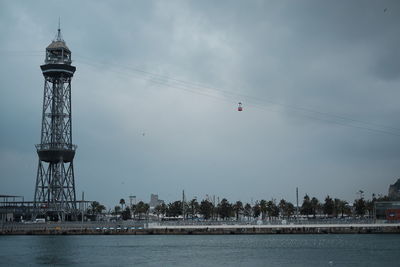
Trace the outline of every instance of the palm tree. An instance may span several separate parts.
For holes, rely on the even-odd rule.
[[[314,219],[316,216],[317,210],[318,212],[320,205],[319,207],[319,202],[317,198],[315,197],[314,196],[311,200],[311,206]]]
[[[280,201],[278,206],[280,210],[281,215],[284,217],[285,212],[287,204],[287,203],[284,199],[280,199],[282,200]]]
[[[325,203],[323,205],[323,213],[329,216],[332,216],[330,215],[334,214],[335,206],[334,200],[332,200],[328,194],[327,197],[325,199]]]
[[[193,198],[195,199],[192,199],[189,203],[189,214],[191,215],[192,219],[195,217],[199,210],[199,202],[198,204],[197,199]]]
[[[135,210],[139,216],[139,220],[141,220],[141,216],[144,212],[145,214],[146,209],[145,204],[143,201],[139,201],[141,202],[137,203],[136,208],[136,210]]]
[[[154,210],[153,214],[156,214],[159,220],[160,215],[164,217],[164,216],[166,212],[166,208],[167,208],[165,203],[162,203],[158,205],[154,208]]]
[[[292,217],[293,213],[294,215],[295,209],[294,205],[290,202],[286,202],[285,209],[284,208],[284,213],[287,217],[289,219],[291,215]]]
[[[136,217],[137,209],[137,205],[133,204],[131,206],[131,211],[133,215],[133,219],[137,218]]]
[[[345,213],[348,214],[351,212],[350,208],[347,201],[338,199],[335,199],[335,207],[337,215],[336,214],[336,218],[340,212],[343,219]]]
[[[360,199],[356,199],[354,202],[354,206],[356,215],[358,215],[362,217],[364,217],[366,210],[367,209],[365,200],[361,197]]]
[[[161,212],[161,210],[162,208],[160,204],[158,205],[154,208],[153,214],[156,214],[158,219],[159,219]]]
[[[262,199],[259,204],[260,205],[260,209],[262,213],[262,220],[265,220],[267,212],[267,201],[263,199]]]
[[[375,203],[374,200],[367,200],[366,203],[366,209],[368,212],[368,216],[370,216],[370,218],[373,214],[374,206]]]
[[[186,217],[187,219],[190,213],[189,206],[189,204],[191,203],[184,201],[186,202],[182,202],[182,212],[184,220]]]
[[[168,205],[167,212],[167,216],[170,217],[178,217],[179,215],[183,215],[182,202],[183,201],[176,201],[172,203],[169,203]]]
[[[199,213],[204,216],[202,217],[206,220],[210,219],[212,217],[214,206],[211,202],[207,200],[203,200],[200,205],[199,209]]]
[[[241,201],[237,201],[233,206],[233,209],[236,215],[236,221],[240,220],[239,219],[240,212],[243,211],[243,203]]]
[[[118,206],[118,205],[114,207],[113,215],[114,213],[114,215],[118,215],[121,211],[121,206]]]
[[[309,215],[312,214],[312,207],[310,199],[307,193],[304,197],[303,202],[301,208],[301,214],[306,215],[307,215],[307,219]]]
[[[131,218],[131,212],[128,206],[127,208],[126,206],[125,210],[122,211],[122,218],[123,220],[127,220],[127,219]]]
[[[96,201],[93,201],[90,205],[89,210],[88,208],[88,213],[92,215],[93,215],[94,219],[96,218],[98,214],[100,214],[106,209],[105,206]]]
[[[244,206],[244,213],[243,211],[244,216],[248,218],[251,217],[252,213],[252,208],[250,204],[249,203],[245,203],[247,204]]]
[[[121,205],[123,211],[124,209],[125,201],[122,197],[119,202],[120,206]]]
[[[294,205],[290,202],[287,201],[283,199],[281,199],[281,200],[278,206],[279,206],[280,211],[283,218],[286,216],[289,219],[292,214],[293,216],[295,209]]]
[[[337,219],[338,216],[341,211],[341,200],[337,198],[335,198],[334,201],[334,214]]]
[[[253,207],[252,209],[253,213],[253,217],[256,218],[258,218],[259,217],[261,213],[261,209],[259,204],[257,202]]]
[[[267,202],[267,210],[268,216],[269,218],[274,217],[278,217],[279,215],[279,209],[277,205],[276,204],[275,199],[273,199]]]
[[[147,221],[148,219],[148,218],[150,207],[148,203],[145,203],[144,206],[144,212],[146,216]]]
[[[163,202],[161,205],[160,213],[162,216],[163,218],[166,214],[167,210],[167,205]]]
[[[227,199],[224,198],[220,203],[218,206],[218,213],[220,217],[224,220],[229,218],[231,215],[233,208],[232,210],[232,206]]]

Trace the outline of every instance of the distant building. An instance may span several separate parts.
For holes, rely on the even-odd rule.
[[[400,200],[400,179],[398,179],[395,183],[389,186],[388,195],[389,199],[392,200]]]
[[[0,222],[4,222],[19,221],[26,219],[30,219],[32,211],[33,205],[33,201],[24,201],[24,197],[20,196],[10,195],[0,195]]]
[[[159,199],[157,194],[151,194],[149,205],[151,209],[155,208],[155,207],[164,203],[164,201]]]
[[[374,206],[375,212],[375,218],[380,220],[395,221],[399,221],[400,219],[400,201],[381,201],[383,202],[377,201],[379,202],[375,202],[375,208]]]

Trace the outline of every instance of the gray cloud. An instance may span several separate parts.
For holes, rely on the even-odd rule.
[[[242,1],[117,1],[73,1],[66,3],[55,1],[37,1],[30,3],[0,2],[0,54],[2,58],[0,65],[0,193],[21,194],[29,199],[33,194],[37,161],[33,145],[39,141],[43,79],[38,66],[43,63],[44,49],[55,35],[58,16],[62,18],[62,31],[78,70],[73,80],[73,138],[78,147],[75,163],[77,192],[84,191],[87,198],[100,200],[110,206],[132,193],[147,201],[152,192],[169,201],[179,199],[182,188],[191,196],[202,198],[207,194],[247,201],[263,198],[286,198],[294,202],[295,187],[299,186],[301,194],[308,193],[322,199],[328,194],[352,201],[360,188],[369,193],[386,193],[388,186],[399,176],[400,144],[398,136],[376,132],[384,131],[400,135],[399,83],[398,77],[400,6],[396,1],[337,1],[329,3],[318,1],[255,1],[250,3]],[[243,101],[245,110],[241,113],[234,111],[238,101]],[[180,83],[175,78],[189,83]]]

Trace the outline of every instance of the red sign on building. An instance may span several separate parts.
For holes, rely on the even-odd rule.
[[[385,211],[386,215],[386,219],[389,220],[400,220],[400,209],[388,209]]]

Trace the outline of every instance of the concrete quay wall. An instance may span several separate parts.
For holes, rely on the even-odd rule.
[[[207,225],[197,226],[193,225],[189,226],[162,226],[146,227],[138,229],[125,227],[120,229],[114,228],[86,228],[83,226],[79,228],[63,228],[59,226],[51,227],[44,225],[41,227],[23,229],[23,227],[2,229],[0,235],[217,235],[240,234],[389,234],[400,233],[400,224],[339,224],[335,225],[262,225],[258,226],[248,225]]]

